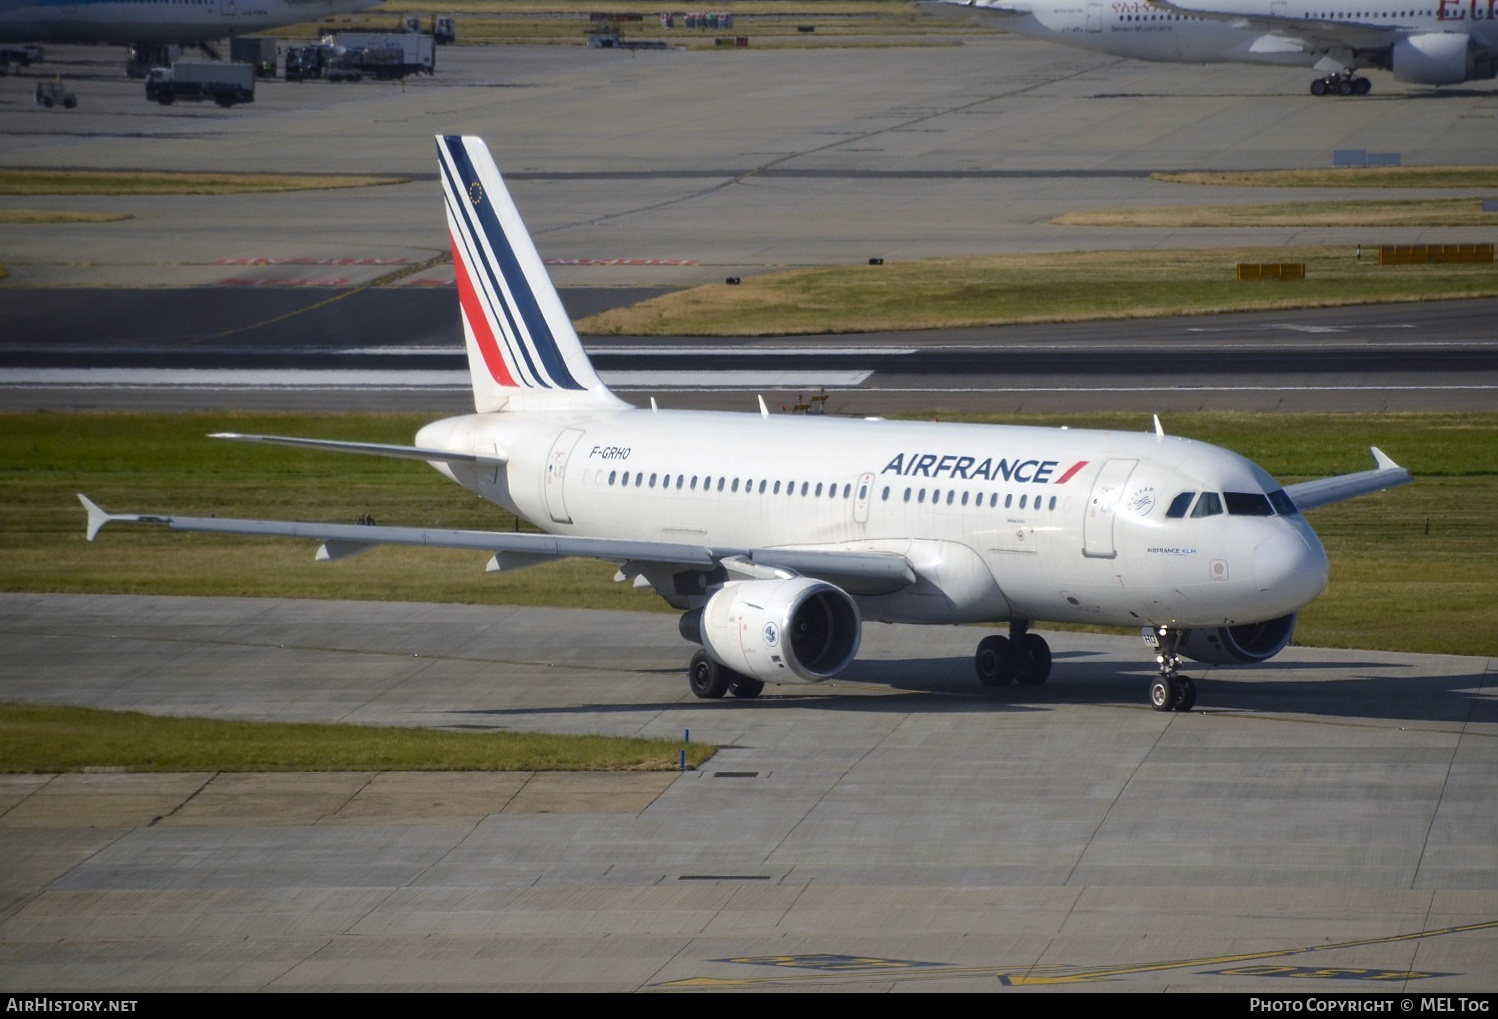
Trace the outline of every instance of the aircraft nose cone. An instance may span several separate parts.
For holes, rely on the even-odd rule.
[[[1313,534],[1286,528],[1262,540],[1254,552],[1254,576],[1258,593],[1272,611],[1286,613],[1297,610],[1312,601],[1324,589],[1328,576],[1328,562],[1323,548]]]

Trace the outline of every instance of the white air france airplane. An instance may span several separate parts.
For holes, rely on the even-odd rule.
[[[1498,77],[1498,0],[1107,0],[943,0],[948,3],[1006,17],[1005,28],[1021,34],[1134,59],[1188,63],[1237,63],[1311,67],[1324,74],[1310,84],[1314,95],[1363,95],[1371,89],[1370,81],[1356,72],[1365,66],[1390,71],[1398,81],[1441,86]]]
[[[229,433],[219,438],[427,461],[447,478],[541,526],[543,534],[108,513],[83,496],[89,540],[111,521],[161,524],[180,530],[320,539],[319,559],[336,560],[385,543],[462,548],[492,553],[488,568],[498,572],[567,556],[618,561],[618,579],[650,586],[682,612],[681,633],[702,646],[689,667],[690,689],[700,697],[756,696],[766,683],[815,683],[837,675],[855,659],[864,620],[931,624],[1008,623],[1008,634],[984,637],[974,657],[978,679],[988,685],[1044,683],[1050,671],[1050,647],[1031,627],[1039,620],[1140,626],[1159,653],[1149,698],[1157,710],[1187,710],[1196,699],[1193,682],[1178,672],[1182,656],[1215,664],[1268,660],[1290,642],[1298,612],[1327,582],[1327,556],[1300,511],[1405,483],[1410,475],[1376,449],[1374,470],[1282,487],[1260,467],[1225,449],[1155,431],[1143,433],[769,415],[761,398],[758,414],[632,408],[611,393],[595,374],[482,139],[450,136],[437,139],[476,413],[427,424],[410,447]]]

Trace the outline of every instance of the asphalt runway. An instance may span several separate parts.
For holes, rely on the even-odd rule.
[[[980,329],[748,339],[589,337],[586,344],[606,383],[640,404],[654,396],[670,405],[712,409],[742,406],[758,392],[774,405],[795,404],[809,391],[826,389],[835,413],[872,414],[923,409],[1062,411],[1120,407],[1148,410],[1489,410],[1498,404],[1498,340],[1491,328],[1498,300],[1467,301]],[[0,394],[13,409],[201,407],[387,409],[393,406],[447,413],[464,407],[468,384],[453,290],[373,287],[332,292],[266,288],[196,288],[173,292],[169,325],[154,310],[159,291],[88,289],[60,310],[53,289],[19,289],[3,294],[11,325],[0,339]],[[614,288],[573,288],[563,292],[575,317],[659,292]],[[225,317],[244,325],[222,328]]]
[[[647,735],[719,744],[723,749],[699,772],[594,781],[527,775],[21,775],[0,777],[0,985],[31,990],[968,990],[1074,989],[1447,994],[1498,990],[1498,717],[1493,694],[1498,660],[1293,648],[1259,668],[1200,668],[1197,711],[1161,715],[1143,704],[1152,663],[1139,639],[1053,633],[1057,667],[1046,687],[983,690],[971,673],[975,628],[869,626],[860,659],[844,678],[820,686],[771,688],[762,700],[701,702],[685,689],[687,651],[670,614],[275,600],[0,595],[0,685],[15,699],[216,717]]]
[[[248,330],[281,345],[260,322],[303,334],[291,344],[366,348],[456,344],[450,267],[434,262],[446,249],[432,163],[433,131],[477,132],[489,140],[556,279],[579,308],[778,267],[973,253],[1172,247],[1491,240],[1488,229],[1149,229],[1056,227],[1051,218],[1076,209],[1283,199],[1264,188],[1190,188],[1150,179],[1158,170],[1326,166],[1339,148],[1399,153],[1405,164],[1487,164],[1495,152],[1486,124],[1498,109],[1498,89],[1427,90],[1381,80],[1368,99],[1310,102],[1301,71],[1242,67],[1226,77],[1187,67],[1149,66],[1002,36],[953,45],[856,50],[636,53],[560,48],[444,48],[440,74],[403,85],[262,82],[255,105],[231,110],[152,106],[115,71],[113,50],[57,47],[46,69],[78,82],[81,108],[65,113],[30,107],[28,76],[0,80],[0,126],[9,165],[381,173],[406,180],[376,188],[245,195],[0,198],[0,206],[118,212],[134,217],[119,223],[10,226],[0,238],[0,260],[12,274],[0,287],[0,317],[67,360],[105,333],[175,348],[181,336],[214,337],[223,351]],[[691,350],[668,366],[661,352],[626,368],[617,388],[637,401],[657,394],[671,406],[738,406],[755,391],[789,405],[801,391],[827,386],[847,414],[940,408],[1027,411],[1107,407],[1146,411],[1221,409],[1469,410],[1495,407],[1492,337],[1471,327],[1482,314],[1442,304],[1331,317],[1343,343],[1333,344],[1320,313],[1266,317],[1256,341],[1198,329],[1184,356],[1166,323],[965,332],[949,338],[881,337],[868,342],[917,348],[894,364],[799,360],[794,370],[735,361],[732,371]],[[373,404],[446,411],[463,404],[460,384],[435,378],[412,393],[356,373],[337,385],[304,375],[295,388],[217,378],[201,384],[5,385],[0,400],[12,407],[234,406],[338,409]],[[1449,321],[1466,318],[1457,347],[1440,345]],[[1394,343],[1379,316],[1407,329]],[[849,341],[793,338],[826,349]],[[1081,343],[1085,358],[1055,353]]]
[[[988,989],[1491,991],[1498,989],[1498,747],[1490,660],[1293,648],[1258,670],[1203,670],[1199,711],[1161,716],[1141,704],[1149,661],[1134,639],[1054,634],[1059,668],[1041,691],[981,693],[969,677],[974,630],[870,627],[862,660],[845,680],[747,703],[701,704],[686,693],[673,617],[486,607],[0,595],[6,697],[213,716],[676,735],[723,745],[710,766],[656,787],[580,788],[533,775],[492,783],[461,776],[316,776],[280,784],[255,776],[7,776],[0,783],[0,984],[31,989]],[[487,137],[564,292],[658,291],[781,267],[989,252],[1490,241],[1487,228],[1146,230],[1058,228],[1050,220],[1073,209],[1276,200],[1262,189],[1191,189],[1150,179],[1152,170],[1326,166],[1337,148],[1400,152],[1405,164],[1492,164],[1498,89],[1427,90],[1378,79],[1369,99],[1311,100],[1303,71],[1135,65],[1022,39],[858,50],[630,53],[563,48],[445,49],[437,77],[401,86],[265,83],[250,108],[151,107],[117,72],[118,50],[56,48],[50,65],[78,87],[78,111],[34,109],[31,76],[0,78],[0,132],[7,166],[394,173],[406,184],[264,195],[0,197],[0,207],[129,213],[121,223],[8,226],[0,233],[0,318],[35,365],[81,369],[118,339],[143,356],[213,337],[215,357],[264,342],[273,357],[323,357],[355,335],[368,358],[449,357],[455,338],[430,135],[462,131]],[[838,389],[833,410],[854,414],[960,404],[996,409],[1135,408],[1493,409],[1491,306],[1465,303],[928,336],[817,338],[812,372],[869,374]],[[17,386],[0,389],[0,406],[358,406],[462,408],[461,383],[427,387]],[[707,343],[609,340],[617,371],[703,371]],[[740,405],[761,379],[697,391],[677,377],[668,405]],[[745,343],[755,373],[792,359],[783,342]],[[1077,362],[1123,347],[1136,355],[1088,377]],[[302,337],[249,337],[245,327],[281,317]],[[1295,372],[1281,362],[1301,353],[1337,369]],[[1145,373],[1191,359],[1192,372]]]

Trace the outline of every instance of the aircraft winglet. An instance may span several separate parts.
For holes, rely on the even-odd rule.
[[[112,519],[110,515],[85,495],[78,492],[78,497],[87,512],[88,518],[86,533],[86,538],[89,542],[94,540],[99,530]]]

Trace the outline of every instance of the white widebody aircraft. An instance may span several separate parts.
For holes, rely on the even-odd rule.
[[[371,8],[384,0],[0,0],[0,43],[120,44],[132,47],[132,62],[166,63],[165,47],[172,45],[202,45],[231,36],[253,34],[284,25],[313,21]]]
[[[1314,95],[1365,95],[1371,82],[1356,71],[1370,67],[1389,71],[1399,81],[1440,86],[1498,77],[1498,0],[1107,0],[943,0],[948,3],[1006,17],[1005,28],[1021,34],[1140,60],[1192,63],[1239,63],[1310,67],[1323,73],[1310,84]]]
[[[672,411],[631,407],[612,394],[595,374],[482,139],[440,136],[438,149],[476,412],[428,424],[405,446],[230,433],[219,438],[427,461],[445,476],[548,531],[542,534],[108,513],[83,496],[89,540],[111,521],[163,524],[175,530],[297,537],[321,540],[318,559],[336,560],[385,543],[464,548],[491,553],[491,572],[564,557],[591,557],[620,563],[617,579],[649,586],[682,612],[680,632],[701,647],[689,665],[690,688],[700,697],[755,697],[766,683],[815,683],[837,675],[855,659],[864,620],[931,624],[1008,623],[1008,634],[984,637],[975,655],[977,678],[986,685],[1043,683],[1050,673],[1050,647],[1031,627],[1039,620],[1139,626],[1159,653],[1149,698],[1156,710],[1187,710],[1196,699],[1193,681],[1178,672],[1182,656],[1210,663],[1254,663],[1273,657],[1291,640],[1298,611],[1318,595],[1328,578],[1326,553],[1300,511],[1405,483],[1410,475],[1375,448],[1373,470],[1282,487],[1264,470],[1231,451],[1154,430],[1144,433],[769,415],[761,398],[758,413]]]

